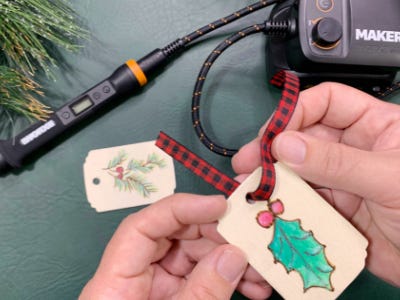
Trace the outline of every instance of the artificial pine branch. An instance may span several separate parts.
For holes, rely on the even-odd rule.
[[[44,120],[47,115],[50,111],[48,107],[44,105],[33,97],[31,93],[42,94],[38,89],[38,85],[34,81],[18,72],[15,70],[5,66],[0,66],[0,106],[9,111],[12,111],[24,116],[29,119],[33,119]]]
[[[19,69],[32,75],[39,70],[44,71],[47,75],[51,76],[49,65],[57,65],[56,61],[49,50],[47,43],[69,50],[76,51],[81,47],[76,43],[76,39],[87,38],[87,33],[78,23],[76,15],[73,10],[69,7],[66,1],[60,0],[45,1],[43,0],[0,0],[0,40],[2,44],[2,48],[8,65]]]
[[[51,50],[54,46],[76,52],[80,47],[76,41],[88,37],[87,31],[80,25],[75,13],[65,0],[0,0],[0,62],[2,66],[0,70],[0,77],[6,81],[0,80],[0,105],[2,109],[22,115],[29,118],[42,119],[49,113],[49,109],[36,99],[41,93],[38,85],[32,80],[35,73],[39,71],[44,72],[48,77],[52,77],[49,66],[56,66],[57,62]]]

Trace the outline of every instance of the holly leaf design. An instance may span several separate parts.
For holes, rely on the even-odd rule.
[[[292,271],[297,271],[302,276],[304,291],[312,287],[320,287],[332,291],[333,289],[330,278],[334,268],[327,260],[325,253],[325,246],[321,244],[316,240],[311,231],[304,231],[301,227],[300,220],[289,221],[276,217],[275,222],[274,237],[268,248],[270,249],[276,261],[282,264],[288,273]]]

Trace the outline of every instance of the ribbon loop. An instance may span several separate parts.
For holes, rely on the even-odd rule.
[[[271,81],[272,84],[283,89],[282,95],[277,108],[270,121],[264,133],[261,141],[262,177],[258,189],[254,192],[249,194],[248,198],[252,200],[269,200],[273,192],[276,181],[274,162],[271,151],[271,146],[274,138],[285,129],[292,116],[298,101],[300,86],[298,77],[292,73],[287,71],[281,71],[274,76]]]
[[[276,179],[275,177],[274,160],[271,153],[271,145],[274,138],[285,129],[291,118],[295,109],[298,100],[299,92],[299,79],[293,74],[287,71],[283,71],[276,74],[270,82],[279,87],[283,88],[282,96],[277,109],[274,114],[263,135],[261,143],[262,165],[262,176],[260,184],[258,188],[255,192],[249,194],[248,198],[252,200],[269,200],[275,186]],[[240,184],[240,183],[226,175],[216,168],[164,133],[161,132],[155,144],[176,160],[184,165],[188,169],[226,195],[230,196]]]

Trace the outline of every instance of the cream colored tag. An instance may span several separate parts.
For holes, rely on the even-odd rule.
[[[173,194],[176,186],[175,174],[174,170],[173,159],[156,146],[154,141],[136,144],[90,151],[86,159],[84,166],[84,178],[87,197],[90,204],[96,211],[101,212],[139,206],[152,203],[162,198]]]
[[[282,163],[275,163],[276,184],[269,207],[266,201],[256,202],[252,205],[246,201],[246,194],[253,191],[258,187],[261,176],[261,168],[257,169],[245,182],[241,184],[228,200],[228,209],[224,217],[219,221],[218,230],[228,242],[242,249],[248,257],[250,263],[272,286],[285,299],[336,299],[356,277],[364,267],[368,242],[351,224],[338,213],[307,184]],[[258,217],[262,210],[263,222],[272,222],[271,227],[265,228],[260,225]]]

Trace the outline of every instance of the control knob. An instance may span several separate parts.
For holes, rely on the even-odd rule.
[[[343,31],[342,26],[336,19],[328,17],[320,19],[314,26],[312,30],[312,38],[314,45],[321,49],[328,50],[335,48],[338,44],[343,35]]]

